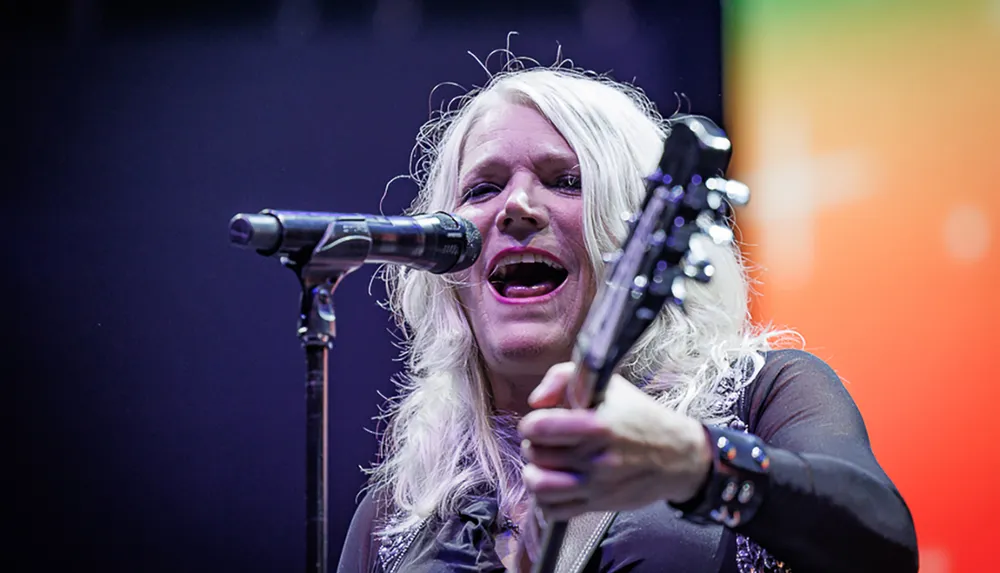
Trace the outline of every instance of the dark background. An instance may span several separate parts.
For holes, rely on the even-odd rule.
[[[69,0],[8,2],[3,5],[3,182],[7,239],[3,264],[14,285],[5,312],[4,381],[13,414],[12,457],[13,554],[21,563],[6,570],[199,571],[301,571],[304,563],[304,426],[303,355],[295,337],[298,284],[277,262],[229,247],[226,226],[233,213],[271,208],[377,213],[387,181],[406,172],[415,134],[428,115],[428,94],[443,81],[482,85],[487,75],[466,51],[484,57],[516,29],[512,50],[550,64],[559,43],[577,65],[637,82],[669,114],[683,92],[693,111],[721,120],[720,6],[714,1],[592,0],[472,2],[385,0],[379,3],[322,1]],[[398,368],[387,314],[376,307],[385,293],[367,268],[348,278],[336,293],[339,337],[331,354],[330,415],[331,437],[330,547],[334,565],[364,477],[358,469],[374,460],[373,417]],[[382,209],[397,214],[412,201],[414,186],[404,180],[389,187]],[[432,106],[461,92],[444,87]]]

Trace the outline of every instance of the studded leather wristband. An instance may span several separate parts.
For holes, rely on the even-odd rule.
[[[699,493],[693,499],[679,504],[670,502],[671,507],[680,510],[682,518],[699,523],[720,523],[728,527],[735,527],[750,520],[761,506],[769,483],[767,473],[770,463],[765,444],[757,437],[741,431],[714,426],[704,426],[711,447],[713,462],[709,477]]]

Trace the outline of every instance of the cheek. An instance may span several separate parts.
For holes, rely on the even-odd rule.
[[[550,209],[550,223],[562,239],[570,244],[577,250],[581,249],[585,243],[584,234],[584,213],[582,200],[578,198],[572,199],[567,198],[554,205]]]
[[[486,232],[491,223],[491,218],[488,212],[481,206],[476,203],[471,205],[463,205],[456,208],[453,212],[454,214],[464,218],[474,224],[485,238]]]
[[[474,331],[483,326],[483,294],[474,277],[468,276],[462,286],[455,289],[461,313],[465,318],[467,323]]]
[[[460,306],[467,316],[468,318],[468,308],[476,306],[475,294],[472,287],[472,280],[471,276],[464,276],[462,279],[462,286],[457,287],[455,291]]]
[[[458,301],[459,311],[464,319],[465,323],[463,327],[469,329],[477,343],[485,326],[482,316],[483,315],[479,296],[471,286],[463,286],[455,289],[456,297]]]

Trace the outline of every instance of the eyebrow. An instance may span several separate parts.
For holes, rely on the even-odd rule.
[[[543,170],[556,165],[560,169],[579,169],[579,162],[574,154],[555,151],[547,151],[531,158],[532,167],[536,170]],[[469,175],[487,173],[508,169],[508,167],[503,157],[499,155],[491,154],[474,163],[467,169],[460,170],[459,179],[461,186],[466,185]]]
[[[579,163],[578,159],[574,153],[551,152],[547,152],[542,154],[539,158],[533,158],[532,163],[537,168],[553,164],[564,165],[569,165],[571,169],[579,167]]]

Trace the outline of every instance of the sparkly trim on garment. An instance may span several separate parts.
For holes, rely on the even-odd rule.
[[[792,573],[792,569],[783,562],[779,561],[757,543],[745,536],[737,534],[736,539],[736,562],[739,573]],[[726,393],[724,389],[737,387],[735,379],[727,377],[724,381],[731,385],[719,387],[723,392],[729,408],[733,416],[727,425],[731,429],[739,431],[748,432],[748,424],[739,417],[740,407],[747,398],[745,390],[745,385],[736,392],[736,398],[731,401],[732,393]],[[752,380],[756,377],[763,363],[763,358],[742,364],[743,368],[734,368],[734,371],[740,370]],[[749,366],[754,367],[749,372],[745,369]]]
[[[418,524],[403,531],[382,537],[377,552],[382,568],[385,573],[395,573],[402,562],[403,557],[419,533],[423,530],[429,519],[425,519]],[[391,524],[394,519],[390,519]]]
[[[510,531],[512,535],[515,539],[520,537],[521,530],[517,523],[509,518],[505,518],[501,525],[501,532],[505,532]]]
[[[418,535],[426,526],[429,519],[425,519],[418,524],[403,531],[385,536],[381,538],[377,552],[384,573],[394,573],[401,564],[403,557]],[[501,526],[501,532],[509,531],[515,539],[520,538],[521,528],[512,520],[506,517]],[[399,516],[390,519],[390,523],[394,522]]]
[[[737,552],[736,559],[738,570],[742,573],[792,573],[792,569],[782,562],[777,560],[764,549],[744,536],[737,534]]]
[[[714,391],[722,398],[714,403],[709,412],[710,417],[719,418],[730,427],[735,423],[743,424],[743,426],[735,429],[745,430],[745,423],[739,418],[740,406],[743,402],[746,387],[757,375],[762,368],[764,363],[763,357],[754,355],[741,357],[719,381]]]

